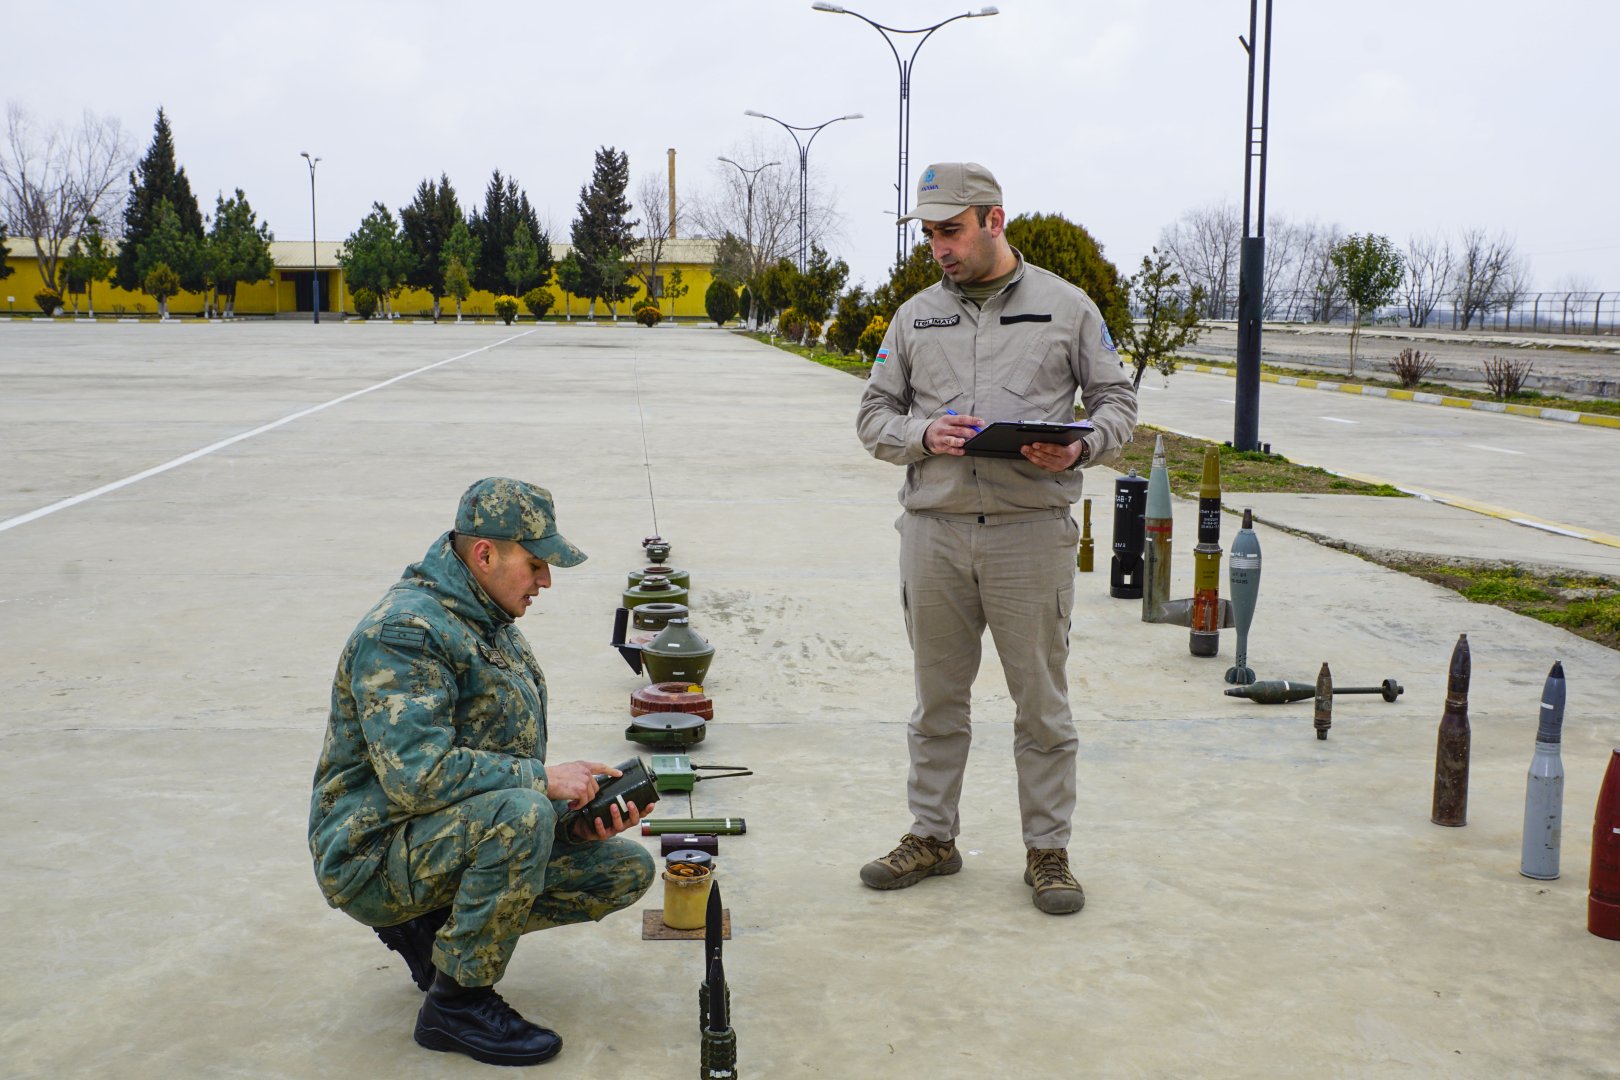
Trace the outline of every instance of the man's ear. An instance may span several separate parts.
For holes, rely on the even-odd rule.
[[[986,224],[994,236],[999,236],[1004,233],[1006,222],[1006,216],[1004,208],[1000,206],[993,206],[987,217]]]
[[[480,538],[475,541],[471,552],[474,562],[486,568],[490,567],[494,561],[495,549],[494,543],[488,539]]]

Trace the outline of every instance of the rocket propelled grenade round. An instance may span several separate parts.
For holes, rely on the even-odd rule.
[[[1144,564],[1141,621],[1153,623],[1162,621],[1161,606],[1171,599],[1172,542],[1173,524],[1171,495],[1163,439],[1160,434],[1156,439],[1149,479],[1144,524]]]
[[[1313,722],[1318,740],[1326,740],[1331,724],[1333,689],[1331,674],[1328,663],[1324,662],[1321,666],[1314,689],[1314,711]]]
[[[1110,595],[1115,598],[1140,599],[1143,594],[1143,579],[1144,515],[1149,481],[1139,476],[1134,469],[1126,476],[1115,480],[1114,520],[1112,545],[1114,554],[1111,565]]]
[[[1299,680],[1265,680],[1230,688],[1224,691],[1225,696],[1248,699],[1260,704],[1283,704],[1314,698],[1316,685]],[[1378,687],[1334,687],[1331,694],[1339,696],[1379,694],[1387,701],[1394,702],[1405,690],[1395,679],[1385,679]]]
[[[1212,657],[1218,654],[1222,613],[1219,594],[1221,499],[1219,449],[1211,445],[1206,450],[1199,492],[1198,527],[1198,542],[1194,549],[1194,593],[1188,648],[1193,656]]]
[[[1468,697],[1471,674],[1471,653],[1466,634],[1461,634],[1454,648],[1449,667],[1447,696],[1438,734],[1431,821],[1437,825],[1459,827],[1466,825],[1471,736],[1468,714]]]
[[[1540,880],[1557,879],[1560,875],[1561,823],[1565,773],[1560,754],[1561,730],[1565,706],[1566,684],[1561,662],[1555,662],[1546,680],[1542,697],[1535,749],[1528,773],[1520,873],[1527,877]]]
[[[1230,684],[1247,685],[1255,682],[1256,674],[1247,664],[1247,641],[1257,602],[1261,576],[1261,550],[1257,535],[1254,531],[1252,508],[1245,508],[1242,525],[1234,540],[1229,562],[1229,582],[1237,632],[1236,663],[1225,672],[1225,681]]]

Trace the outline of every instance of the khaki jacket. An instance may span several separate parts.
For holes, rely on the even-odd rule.
[[[1081,470],[1053,474],[1021,459],[932,455],[922,445],[927,426],[948,410],[989,420],[1073,421],[1077,394],[1096,430],[1087,436],[1088,465],[1111,459],[1131,439],[1137,412],[1135,392],[1094,303],[1083,291],[1049,272],[1023,262],[1013,280],[980,308],[965,298],[956,284],[945,278],[902,304],[889,328],[860,402],[856,429],[863,444],[878,459],[907,466],[899,501],[909,511],[950,518],[1010,521],[1062,513],[1082,496]]]

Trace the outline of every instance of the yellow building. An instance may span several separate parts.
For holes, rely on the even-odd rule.
[[[354,300],[337,259],[340,241],[272,241],[273,273],[268,281],[238,285],[234,309],[237,316],[308,316],[313,310],[314,287],[318,274],[321,312],[352,315]],[[666,317],[705,320],[704,295],[712,280],[718,242],[701,238],[666,239],[652,289]],[[43,285],[33,243],[25,238],[8,238],[10,276],[0,280],[0,292],[7,300],[6,312],[21,316],[37,316],[42,312],[34,297]],[[124,290],[104,281],[93,284],[88,296],[65,295],[62,316],[86,315],[92,308],[97,316],[156,317],[157,301],[144,293]],[[390,309],[398,317],[432,317],[433,301],[426,289],[404,288],[389,299]],[[561,320],[585,318],[589,301],[565,295],[554,280],[548,287],[556,298],[550,317]],[[183,292],[168,300],[170,316],[202,315],[210,298],[201,293]],[[494,318],[494,294],[476,289],[462,304],[463,317]],[[642,294],[638,276],[636,299],[618,304],[618,316],[629,319]],[[676,269],[687,291],[673,300],[665,298]],[[552,243],[553,258],[559,262],[572,250],[570,244]],[[441,304],[442,313],[454,318],[455,301],[447,297]],[[597,302],[597,318],[611,318],[613,313],[605,303]],[[215,302],[214,311],[223,310],[223,302]]]

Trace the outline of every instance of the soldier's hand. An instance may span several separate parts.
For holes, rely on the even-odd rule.
[[[585,805],[597,793],[599,786],[596,777],[599,773],[617,777],[621,772],[614,767],[598,762],[575,761],[546,767],[547,795],[552,798],[566,800],[569,809],[577,809]]]
[[[953,456],[964,456],[963,444],[976,435],[985,422],[978,417],[963,415],[944,415],[935,419],[925,431],[924,446],[931,454],[945,454]]]
[[[1078,459],[1082,449],[1080,441],[1070,444],[1031,443],[1021,447],[1021,454],[1033,464],[1046,471],[1057,472],[1068,470]]]
[[[618,805],[610,806],[610,820],[599,817],[592,824],[593,831],[588,831],[585,838],[592,840],[605,840],[637,825],[641,819],[653,810],[652,804],[640,809],[633,803],[628,803],[629,809],[628,815],[621,815]]]

